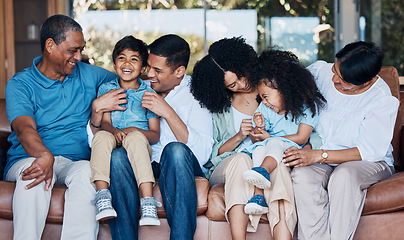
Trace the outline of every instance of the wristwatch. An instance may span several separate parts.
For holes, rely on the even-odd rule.
[[[328,157],[328,153],[323,149],[320,150],[322,150],[322,154],[321,155],[322,159],[321,164],[324,164]]]

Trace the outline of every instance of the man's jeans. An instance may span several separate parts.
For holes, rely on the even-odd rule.
[[[170,239],[192,239],[196,229],[197,197],[196,186],[194,176],[203,176],[203,173],[197,160],[193,153],[185,144],[177,142],[173,142],[166,145],[162,153],[159,165],[153,164],[153,169],[157,179],[159,176],[159,184],[164,206],[167,216],[167,221],[171,228]],[[113,206],[117,212],[117,218],[109,220],[113,240],[120,239],[138,239],[139,194],[137,184],[131,166],[127,157],[125,149],[120,148],[112,151],[111,162],[111,180],[110,189],[112,196],[112,202]]]

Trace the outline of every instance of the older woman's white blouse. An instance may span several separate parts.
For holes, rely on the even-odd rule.
[[[307,68],[313,75],[319,89],[326,99],[328,104],[319,112],[319,122],[316,129],[320,136],[322,141],[321,149],[332,150],[337,150],[357,147],[363,160],[374,162],[384,160],[389,166],[393,166],[394,160],[392,154],[393,149],[390,143],[392,139],[399,103],[398,99],[391,95],[390,89],[383,79],[379,78],[369,89],[362,93],[354,95],[343,94],[336,89],[332,81],[333,74],[332,69],[333,64],[322,61],[317,61]]]

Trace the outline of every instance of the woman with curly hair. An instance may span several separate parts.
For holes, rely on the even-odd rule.
[[[240,151],[253,143],[249,135],[253,129],[252,122],[252,117],[258,106],[257,97],[258,93],[256,87],[251,86],[250,82],[257,76],[258,66],[258,59],[255,50],[241,38],[225,38],[213,43],[210,47],[208,54],[195,65],[191,83],[191,91],[200,104],[210,110],[213,114],[214,137],[215,142],[210,160],[204,166],[209,170],[206,174],[212,186],[216,184],[225,183],[225,216],[229,223],[233,239],[246,239],[246,231],[256,232],[261,215],[248,215],[244,213],[244,207],[246,203],[254,194],[254,187],[244,181],[242,176],[243,172],[252,168],[252,161],[249,155]],[[268,215],[272,233],[276,239],[286,236],[290,237],[296,223],[295,207],[286,209],[282,206],[284,201],[291,202],[293,198],[293,192],[288,169],[283,165],[275,170],[272,178],[273,186],[283,186],[285,177],[289,182],[288,188],[280,194],[277,203],[276,210]],[[273,54],[272,59],[278,61],[288,60],[298,62],[297,57],[287,52],[278,51]],[[272,193],[272,188],[265,191]],[[288,226],[293,226],[289,232]]]

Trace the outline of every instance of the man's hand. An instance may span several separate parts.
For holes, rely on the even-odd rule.
[[[11,125],[15,132],[17,136],[19,141],[27,154],[32,157],[37,158],[32,162],[31,166],[26,169],[21,173],[22,179],[23,181],[35,179],[32,183],[29,184],[24,188],[29,189],[37,185],[43,181],[45,181],[45,190],[49,190],[50,185],[52,181],[53,175],[53,171],[54,157],[48,148],[44,145],[40,136],[36,129],[36,123],[33,117],[26,116],[20,116],[12,121]]]
[[[123,89],[114,89],[100,96],[93,101],[92,106],[92,110],[91,117],[90,121],[92,125],[91,129],[94,134],[101,129],[93,126],[101,126],[101,122],[104,114],[117,110],[123,111],[127,108],[119,105],[123,104],[127,104],[126,96],[127,96]]]
[[[174,112],[174,111],[171,107],[165,100],[163,97],[154,92],[146,91],[143,96],[142,103],[142,107],[148,109],[157,115],[162,117],[166,120],[170,113]]]
[[[39,184],[43,181],[45,181],[45,190],[48,191],[52,181],[53,176],[53,172],[54,156],[49,152],[45,152],[38,157],[32,162],[31,166],[24,170],[21,175],[22,175],[22,180],[26,181],[27,180],[35,179],[32,183],[28,184],[25,188],[27,190]]]
[[[124,111],[126,108],[121,106],[119,106],[127,103],[126,96],[127,96],[123,89],[122,88],[120,89],[114,89],[100,96],[94,100],[92,104],[93,110],[94,111],[98,113],[99,112],[103,112],[101,113],[108,112],[118,110]]]
[[[142,108],[148,109],[165,120],[169,126],[172,132],[176,138],[178,142],[181,142],[187,145],[189,134],[187,127],[185,124],[172,107],[166,102],[164,98],[155,92],[145,91],[141,102],[142,104]]]

